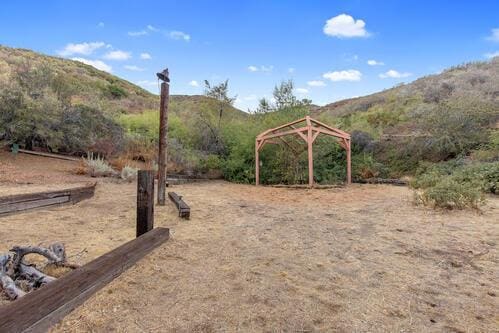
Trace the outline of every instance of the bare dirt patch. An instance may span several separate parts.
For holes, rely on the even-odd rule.
[[[149,255],[90,299],[55,328],[53,332],[127,332],[298,331],[349,332],[405,331],[494,332],[499,324],[499,221],[499,199],[491,198],[482,213],[467,211],[443,212],[413,206],[410,189],[385,185],[354,185],[348,188],[312,190],[257,187],[219,182],[206,182],[173,187],[192,206],[191,221],[180,220],[173,204],[155,208],[155,225],[172,228],[172,239]],[[135,237],[135,184],[120,184],[106,180],[97,185],[95,197],[75,205],[35,211],[1,218],[0,252],[7,251],[12,244],[36,244],[63,241],[69,255],[78,254],[70,261],[85,263]]]

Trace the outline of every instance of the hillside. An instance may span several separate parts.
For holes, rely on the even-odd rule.
[[[123,115],[140,115],[146,112],[157,112],[159,104],[159,97],[127,81],[77,61],[44,55],[28,50],[0,46],[0,139],[21,144],[27,148],[40,148],[55,151],[80,154],[86,151],[93,151],[105,155],[118,153],[124,149],[127,141],[119,121]],[[218,117],[219,105],[216,100],[203,96],[171,95],[170,100],[170,113],[174,122],[190,122],[194,119],[213,119]],[[223,121],[247,116],[247,114],[231,106],[225,106]]]
[[[343,100],[312,109],[312,113],[322,118],[339,118],[362,122],[360,118],[368,121],[373,128],[367,129],[374,135],[388,134],[393,135],[408,135],[417,130],[417,119],[423,109],[435,108],[444,103],[449,103],[481,105],[486,105],[490,108],[495,108],[497,113],[499,108],[499,56],[486,62],[475,62],[452,67],[438,74],[423,77],[407,84],[402,84],[375,94],[361,97]],[[353,129],[351,121],[347,121],[342,124]]]

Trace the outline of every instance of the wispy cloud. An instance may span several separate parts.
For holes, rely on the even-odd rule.
[[[130,59],[132,57],[131,56],[130,52],[123,51],[119,50],[113,50],[115,51],[110,51],[106,53],[103,57],[104,59],[121,61]]]
[[[484,56],[489,59],[496,57],[498,57],[499,55],[499,51],[494,51],[496,52],[485,53]]]
[[[365,28],[365,22],[361,19],[356,20],[351,16],[347,14],[341,14],[327,20],[325,26],[323,27],[323,31],[326,35],[339,38],[369,37],[369,34]]]
[[[273,70],[274,66],[270,65],[266,66],[266,65],[257,66],[251,65],[247,67],[248,71],[253,72],[270,72]]]
[[[301,94],[308,94],[309,90],[305,88],[297,88],[295,89],[296,93]]]
[[[329,72],[323,74],[323,78],[328,79],[334,82],[343,81],[360,81],[362,76],[362,74],[360,71],[352,69],[348,69],[350,70],[335,71]]]
[[[93,53],[94,51],[107,45],[103,42],[85,42],[83,43],[70,43],[65,46],[62,50],[57,51],[58,54],[62,56],[69,56],[77,54],[85,55],[89,55]]]
[[[189,82],[189,85],[195,87],[199,87],[199,85],[198,81],[194,80],[193,80]]]
[[[154,32],[158,32],[161,30],[151,25],[147,25],[147,29],[150,31]]]
[[[99,22],[97,26],[102,28],[103,27],[105,26],[104,22]]]
[[[139,31],[132,31],[128,32],[128,35],[132,37],[137,37],[146,35],[149,33],[145,30],[141,30]]]
[[[131,71],[144,71],[145,69],[141,67],[139,67],[135,65],[125,65],[124,68]]]
[[[295,68],[291,67],[289,68],[288,69],[288,73],[293,74],[295,72]]]
[[[325,82],[320,80],[311,80],[313,81],[308,81],[307,84],[308,86],[315,87],[321,87],[326,86]]]
[[[189,42],[191,38],[192,37],[188,34],[184,32],[180,31],[170,31],[168,34],[169,38],[176,40],[183,40],[187,42]]]
[[[380,78],[403,78],[411,76],[413,74],[406,72],[399,72],[395,70],[391,69],[384,73],[380,74],[379,75]]]
[[[148,60],[152,59],[151,55],[148,53],[141,53],[140,55],[140,59],[147,60]]]
[[[384,64],[383,62],[375,60],[368,60],[367,63],[368,65],[373,66],[383,66]]]
[[[491,29],[491,35],[486,38],[488,40],[496,42],[499,42],[499,28],[493,28],[495,29]]]
[[[108,72],[112,72],[112,67],[100,60],[94,60],[83,58],[77,57],[73,57],[75,58],[71,58],[71,60],[78,61],[83,63],[94,67],[97,69]]]

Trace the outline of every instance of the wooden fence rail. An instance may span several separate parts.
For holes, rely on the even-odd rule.
[[[61,190],[23,194],[0,197],[0,216],[16,213],[31,209],[69,203],[74,204],[85,199],[91,198],[94,195],[96,183],[90,185]]]

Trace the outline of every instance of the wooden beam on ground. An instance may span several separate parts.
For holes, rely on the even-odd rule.
[[[82,159],[80,158],[57,154],[49,153],[45,152],[31,151],[32,150],[19,149],[18,152],[21,153],[39,156],[52,158],[65,160],[74,161],[79,161]]]
[[[54,191],[50,191],[33,193],[22,194],[0,197],[0,216],[10,214],[21,212],[27,210],[69,203],[73,204],[92,197],[95,191],[96,183],[94,184],[78,187]]]
[[[179,216],[183,218],[189,219],[190,217],[190,207],[182,200],[182,196],[180,196],[174,192],[168,192],[168,195],[171,200],[176,206],[179,212]]]
[[[46,285],[9,304],[0,307],[0,332],[46,332],[54,325],[60,321],[69,313],[102,288],[154,249],[169,239],[169,228],[156,228],[140,237],[128,242],[106,254]]]

